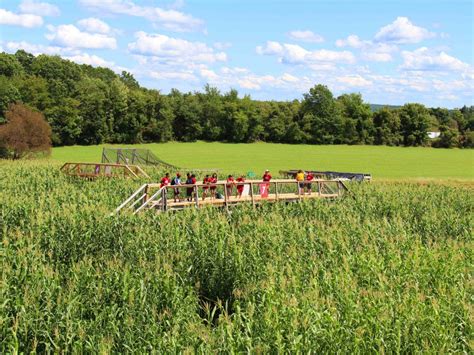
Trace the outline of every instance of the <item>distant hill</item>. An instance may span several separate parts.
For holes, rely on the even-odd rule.
[[[388,107],[390,109],[397,109],[403,106],[392,105],[374,104],[370,104],[370,107],[372,112],[376,112],[380,110],[384,107]]]

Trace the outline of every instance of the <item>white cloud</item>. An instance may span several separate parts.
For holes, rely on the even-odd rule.
[[[438,98],[442,100],[455,101],[459,100],[460,99],[459,96],[453,95],[455,94],[442,94],[437,96],[439,97]]]
[[[52,26],[48,26],[48,30],[52,33],[47,34],[46,38],[56,45],[65,47],[78,48],[85,48],[98,49],[100,48],[115,49],[117,46],[115,38],[101,34],[93,34],[81,31],[73,25],[61,25],[56,27]]]
[[[299,78],[296,77],[288,73],[284,73],[281,78],[284,81],[294,83],[299,81]]]
[[[308,90],[315,83],[307,77],[297,77],[287,73],[280,76],[266,75],[258,75],[253,73],[249,73],[239,77],[231,77],[227,80],[232,83],[236,82],[241,88],[256,91],[267,89],[280,89],[292,92],[303,92]]]
[[[312,51],[309,51],[298,45],[288,44],[282,44],[272,41],[267,41],[266,46],[257,46],[256,50],[258,54],[265,55],[272,55],[277,56],[280,62],[290,64],[305,64],[307,65],[321,63],[354,63],[355,59],[352,53],[348,51],[333,51],[324,49]]]
[[[373,85],[372,81],[366,79],[359,75],[352,75],[350,76],[342,76],[337,78],[337,81],[341,83],[346,84],[349,86],[354,87],[364,87]]]
[[[159,80],[175,80],[192,81],[196,81],[199,79],[192,73],[182,71],[184,72],[150,72],[149,75],[153,78]]]
[[[10,52],[15,52],[20,49],[22,49],[34,55],[42,54],[55,55],[64,55],[79,54],[78,50],[72,48],[53,46],[47,46],[39,44],[32,44],[24,41],[18,42],[11,41],[6,43],[6,50]]]
[[[226,89],[237,86],[243,89],[257,91],[268,89],[276,88],[288,91],[296,91],[301,92],[307,89],[312,85],[308,78],[304,77],[297,77],[289,73],[285,73],[281,76],[267,75],[260,75],[253,73],[248,68],[235,67],[231,68],[227,67],[222,67],[219,74],[218,74],[212,70],[203,68],[199,71],[199,74],[206,82],[221,88]]]
[[[388,62],[393,60],[393,59],[392,55],[388,53],[372,52],[368,52],[363,54],[363,58],[369,61],[378,62]]]
[[[250,71],[246,68],[236,67],[233,68],[223,67],[221,69],[222,74],[242,74],[247,73]]]
[[[321,35],[313,33],[312,31],[306,30],[296,30],[288,33],[288,35],[291,39],[304,42],[315,43],[319,43],[324,42],[324,38]]]
[[[227,67],[222,67],[220,71],[224,74],[240,74],[249,72],[249,69],[240,67],[235,67],[231,68]]]
[[[267,41],[266,45],[264,47],[260,46],[256,46],[256,52],[261,55],[280,55],[284,52],[284,48],[280,43],[273,41]]]
[[[424,28],[415,25],[406,17],[398,17],[395,21],[390,24],[383,27],[378,31],[374,38],[377,42],[383,42],[401,44],[408,44],[417,43],[435,36],[435,34],[431,32]]]
[[[150,34],[140,31],[135,34],[136,42],[129,43],[128,47],[131,52],[135,54],[155,57],[165,61],[188,62],[214,62],[227,60],[227,55],[223,52],[215,52],[214,49],[201,42],[191,42],[186,40],[174,38],[159,34]]]
[[[60,11],[58,7],[49,3],[43,2],[37,2],[33,0],[24,0],[19,6],[20,12],[27,14],[32,14],[42,16],[60,16]]]
[[[400,68],[405,70],[424,71],[468,71],[470,68],[469,64],[465,63],[458,59],[449,55],[443,51],[439,53],[432,53],[427,47],[422,47],[412,51],[403,51],[402,53],[403,63]]]
[[[126,15],[146,18],[150,21],[161,26],[166,29],[179,32],[186,32],[198,30],[202,30],[204,25],[203,21],[185,13],[176,10],[170,9],[167,10],[159,7],[143,6],[138,5],[129,0],[103,0],[99,1],[95,0],[79,0],[82,4],[88,7],[102,12],[109,13]]]
[[[393,60],[391,53],[396,52],[399,48],[395,45],[384,43],[375,43],[371,41],[367,40],[362,40],[356,35],[350,35],[345,39],[340,39],[335,42],[337,47],[346,47],[346,46],[354,48],[361,50],[362,54],[362,58],[369,61],[382,62],[387,62]]]
[[[29,28],[39,27],[43,25],[43,21],[42,17],[37,15],[31,14],[18,14],[8,11],[4,9],[0,9],[0,24],[5,25],[14,25]]]
[[[308,60],[316,62],[334,62],[353,63],[356,61],[352,53],[348,51],[334,51],[323,49],[320,50],[312,51],[308,56]]]
[[[206,68],[202,68],[201,67],[200,72],[201,77],[205,78],[209,81],[215,82],[215,81],[219,80],[220,76],[213,71],[213,70]]]
[[[99,19],[90,17],[92,18],[86,18],[81,20],[77,22],[78,26],[85,31],[90,33],[94,33],[109,34],[111,31],[111,27],[106,23]]]
[[[16,42],[11,41],[5,44],[5,50],[11,53],[13,53],[20,49],[22,49],[36,56],[41,54],[54,55],[60,55],[62,58],[70,60],[80,64],[88,64],[95,67],[99,66],[103,67],[107,67],[119,73],[124,68],[116,66],[114,62],[106,60],[96,55],[90,55],[75,48],[54,46],[49,46],[38,44],[32,44],[24,41]],[[127,71],[131,71],[128,68]]]
[[[107,67],[112,68],[115,64],[100,57],[95,55],[91,55],[87,53],[82,53],[77,55],[69,56],[64,56],[64,58],[75,62],[81,64],[87,64],[96,67],[100,66],[103,67]]]
[[[337,47],[341,47],[350,46],[356,48],[360,48],[361,46],[361,42],[362,42],[357,35],[350,35],[345,39],[337,39],[335,43]]]

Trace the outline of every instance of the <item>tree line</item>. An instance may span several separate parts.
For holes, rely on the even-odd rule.
[[[359,144],[405,146],[474,147],[474,106],[450,110],[443,108],[429,108],[417,103],[409,103],[397,108],[385,107],[374,112],[358,93],[343,94],[336,98],[325,85],[316,85],[303,95],[303,99],[283,102],[254,100],[248,95],[241,98],[235,89],[223,93],[207,84],[203,91],[184,93],[174,89],[166,96],[157,90],[141,87],[132,74],[123,71],[120,75],[107,68],[80,65],[57,56],[42,55],[34,56],[20,49],[14,54],[0,53],[0,124],[6,122],[5,114],[10,103],[20,103],[43,113],[52,130],[52,141],[54,145],[117,143],[130,143],[204,140],[208,141],[247,142],[261,141],[282,143],[333,144]],[[427,132],[440,131],[440,137],[429,140]]]

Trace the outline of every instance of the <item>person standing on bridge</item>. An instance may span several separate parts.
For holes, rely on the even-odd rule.
[[[178,172],[171,182],[171,185],[181,185],[181,176],[179,172]],[[172,190],[174,190],[174,202],[178,202],[179,200],[180,189],[176,187]]]
[[[245,182],[245,177],[246,176],[242,175],[241,176],[237,178],[237,195],[236,197],[240,199],[242,197],[243,189],[244,191],[244,186],[243,182]]]
[[[186,189],[186,193],[187,201],[192,201],[193,193],[194,188],[192,187],[187,187]],[[192,185],[193,183],[192,177],[191,173],[188,172],[186,182],[185,180],[186,185]]]
[[[314,180],[314,176],[312,172],[308,171],[306,177],[307,184],[306,184],[308,195],[311,195],[312,189],[312,181]]]
[[[305,175],[303,171],[304,170],[299,170],[296,175],[296,180],[298,185],[298,189],[297,194],[300,195],[304,194],[304,189],[305,185],[304,181],[305,179]]]
[[[270,181],[272,178],[272,177],[269,170],[267,168],[267,171],[266,169],[262,178],[265,183],[264,184],[260,184],[260,195],[265,198],[268,197],[270,185]]]
[[[164,177],[162,178],[160,182],[161,182],[160,187],[161,188],[170,184],[170,180],[169,173],[166,173]]]
[[[205,175],[205,178],[203,180],[203,189],[202,200],[204,201],[207,195],[207,194],[209,187],[210,186],[206,186],[210,184],[210,179],[209,175]]]
[[[216,195],[216,191],[217,187],[216,185],[211,185],[210,189],[211,195],[211,199],[215,199]],[[218,181],[217,174],[215,173],[213,173],[210,179],[210,184],[216,184]]]
[[[227,179],[227,183],[226,188],[227,192],[227,196],[230,197],[232,196],[233,188],[233,187],[235,183],[234,177],[231,175],[229,175]]]
[[[267,168],[267,171],[266,169],[262,178],[264,182],[271,182],[269,181],[273,178],[272,177],[269,170]]]

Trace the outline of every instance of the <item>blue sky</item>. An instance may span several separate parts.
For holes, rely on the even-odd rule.
[[[474,104],[473,2],[465,0],[357,1],[302,0],[286,1],[247,0],[229,1],[75,0],[25,0],[19,1],[1,0],[0,5],[0,50],[12,53],[21,48],[33,53],[58,54],[75,62],[108,67],[117,72],[131,71],[142,85],[167,93],[172,88],[188,91],[201,90],[206,83],[225,91],[234,88],[257,99],[289,100],[299,98],[317,83],[326,84],[336,95],[349,92],[360,92],[368,103],[401,104],[408,102],[419,102],[429,106],[457,107]]]

